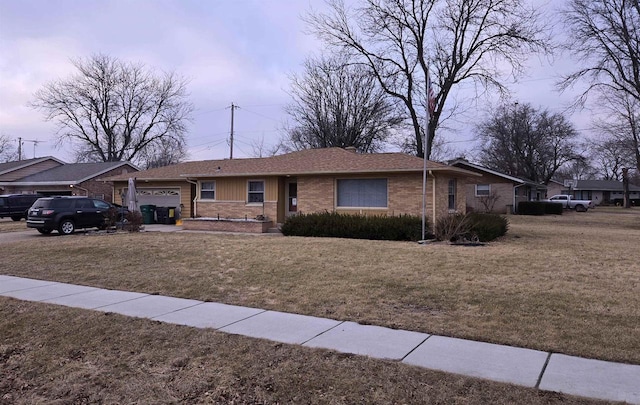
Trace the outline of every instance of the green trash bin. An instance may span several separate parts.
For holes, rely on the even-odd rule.
[[[155,215],[156,207],[155,205],[142,205],[141,204],[140,209],[142,215],[143,223],[146,224],[151,224],[155,223],[155,218],[154,220]]]

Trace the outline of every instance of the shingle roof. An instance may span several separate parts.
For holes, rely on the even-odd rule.
[[[535,183],[531,180],[526,179],[513,176],[490,169],[480,165],[474,164],[470,162],[465,159],[459,158],[448,163],[451,165],[457,167],[468,167],[475,170],[497,176],[516,183],[533,185],[538,186],[542,186],[542,184]]]
[[[53,160],[63,164],[65,163],[56,158],[49,156],[45,157],[28,159],[23,160],[0,163],[0,174],[2,174],[16,170],[25,167],[42,162],[48,160]]]
[[[266,175],[298,175],[321,174],[400,172],[414,172],[423,170],[423,159],[411,155],[400,153],[361,154],[340,148],[327,148],[323,149],[310,149],[271,157],[259,158],[212,160],[187,162],[139,172],[135,174],[136,178],[142,180],[170,180],[190,178]],[[440,171],[444,170],[456,172],[462,175],[475,175],[471,172],[430,161],[427,169]],[[114,176],[105,180],[120,181],[127,180],[129,176]]]
[[[135,169],[129,162],[100,162],[98,163],[83,163],[65,164],[60,166],[27,176],[12,182],[13,185],[21,185],[35,183],[45,184],[60,183],[77,184],[90,179],[95,178],[109,171],[125,165],[130,166]]]
[[[623,183],[619,181],[613,180],[578,180],[576,187],[572,188],[575,190],[587,190],[610,191],[623,191]],[[630,191],[640,191],[640,187],[630,184],[629,187]]]

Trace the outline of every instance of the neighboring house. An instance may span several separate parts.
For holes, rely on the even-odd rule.
[[[297,213],[329,212],[358,213],[369,215],[422,215],[423,159],[399,153],[363,154],[339,148],[305,150],[271,157],[226,160],[193,161],[135,173],[139,204],[180,207],[182,218],[194,217],[249,218],[262,216],[281,224],[287,216]],[[477,175],[463,169],[428,161],[428,180],[426,190],[426,213],[430,220],[451,212],[465,212],[465,192],[467,179]],[[114,195],[121,195],[118,204],[125,201],[128,176],[121,175],[108,179],[114,183]]]
[[[469,210],[482,212],[505,213],[514,213],[520,201],[536,201],[544,198],[547,191],[547,187],[541,184],[495,171],[460,158],[449,162],[450,165],[480,174],[481,177],[475,179],[467,184],[466,197],[466,203]]]
[[[566,192],[567,187],[565,187],[563,182],[561,182],[554,180],[550,180],[547,184],[547,198],[548,198],[554,195],[564,194],[568,194]]]
[[[64,165],[64,162],[53,157],[48,157],[29,159],[25,160],[0,163],[0,183],[4,184],[24,177],[60,166]],[[5,186],[0,185],[0,192],[6,193]]]
[[[594,205],[609,204],[622,205],[624,200],[624,191],[622,182],[614,180],[577,180],[575,186],[570,188],[563,186],[557,194],[569,194],[578,199],[582,199],[591,200]],[[629,185],[630,193],[630,201],[636,205],[640,205],[640,187],[631,184]]]
[[[75,163],[71,164],[65,164],[55,159],[53,159],[61,164],[20,177],[9,180],[5,178],[0,178],[0,186],[5,194],[26,194],[37,193],[45,195],[79,195],[100,198],[109,201],[113,200],[111,184],[104,182],[101,178],[111,176],[137,172],[138,168],[128,162]]]

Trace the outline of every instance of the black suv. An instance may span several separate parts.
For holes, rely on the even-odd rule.
[[[27,218],[27,211],[38,198],[42,197],[42,195],[36,194],[8,194],[4,195],[0,195],[0,218],[7,217],[11,217],[12,220],[19,221],[23,218]]]
[[[99,199],[84,197],[71,197],[64,196],[60,197],[47,197],[38,199],[31,207],[28,212],[27,227],[36,229],[43,234],[48,234],[56,229],[60,234],[67,235],[73,233],[75,229],[96,227],[102,229],[106,228],[107,224],[107,218],[110,214],[110,209],[115,209],[113,205]]]

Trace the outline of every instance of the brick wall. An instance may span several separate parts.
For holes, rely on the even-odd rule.
[[[513,187],[511,183],[490,183],[491,193],[497,193],[498,198],[493,207],[492,213],[496,213],[503,214],[507,213],[507,205],[513,205]],[[485,208],[481,201],[481,197],[477,197],[475,194],[475,184],[487,184],[489,183],[476,182],[478,183],[468,184],[466,188],[467,198],[466,197],[467,205],[476,212],[484,212]]]
[[[298,212],[303,213],[310,213],[328,211],[333,211],[335,204],[334,177],[328,176],[322,177],[298,177],[297,193],[298,207]]]
[[[266,233],[269,228],[273,227],[273,221],[267,221],[262,222],[254,221],[235,221],[192,219],[185,219],[183,222],[183,229],[188,230],[214,231],[229,232]]]
[[[237,218],[255,218],[259,215],[263,215],[263,209],[262,205],[247,204],[243,201],[236,202],[234,201],[198,201],[196,211],[198,217],[204,217],[217,218],[218,214],[222,218]],[[274,220],[277,218],[277,202],[273,201],[268,201],[264,203],[264,215],[268,218]]]

